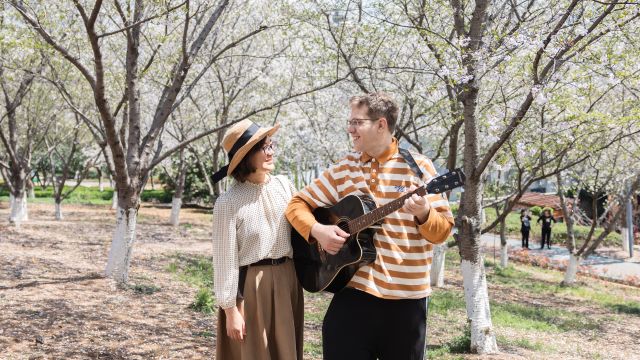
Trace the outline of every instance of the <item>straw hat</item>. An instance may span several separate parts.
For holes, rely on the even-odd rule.
[[[281,124],[276,124],[272,127],[267,128],[261,127],[250,120],[242,120],[228,129],[222,141],[222,145],[229,157],[229,164],[227,169],[226,176],[231,175],[233,171],[253,146],[267,136],[272,136],[279,128]]]

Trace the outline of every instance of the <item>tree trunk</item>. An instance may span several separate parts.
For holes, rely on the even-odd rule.
[[[622,246],[623,250],[625,253],[629,253],[630,248],[629,245],[630,241],[629,236],[629,228],[625,227],[623,227],[619,230],[621,230],[622,240]]]
[[[103,192],[104,190],[104,184],[102,180],[102,171],[98,166],[97,168],[98,178],[99,188],[99,192]]]
[[[490,307],[483,256],[480,250],[480,241],[481,225],[480,221],[482,208],[481,204],[482,182],[478,179],[471,179],[467,184],[461,200],[461,205],[458,216],[460,220],[459,236],[460,242],[461,265],[467,314],[471,329],[471,351],[480,354],[498,353],[496,339],[491,320]]]
[[[29,180],[29,183],[31,183],[31,186],[28,186],[28,192],[29,196],[27,196],[31,199],[35,199],[35,192],[34,187],[35,187],[33,183],[32,184]]]
[[[111,209],[113,210],[117,210],[118,208],[118,193],[114,186],[113,189],[112,204]]]
[[[566,269],[564,278],[563,283],[565,285],[570,285],[574,284],[576,280],[576,276],[579,264],[580,258],[580,257],[572,253],[570,255],[569,262]]]
[[[19,194],[13,195],[13,199],[11,202],[10,222],[18,226],[23,222],[28,220],[27,195],[27,193],[24,188],[17,193]]]
[[[63,217],[61,205],[61,201],[58,199],[56,199],[55,202],[55,217],[57,221],[63,220]]]
[[[107,265],[105,270],[106,276],[112,278],[120,283],[126,283],[128,280],[128,271],[132,256],[133,245],[136,235],[137,208],[122,209],[118,207],[116,215],[116,226],[112,240],[111,248],[109,252]]]
[[[174,196],[172,199],[172,207],[171,211],[170,220],[169,221],[172,226],[178,226],[179,224],[179,216],[182,203],[182,199],[178,197]]]
[[[508,244],[506,234],[506,218],[503,218],[500,223],[500,235],[501,247],[500,266],[504,268],[508,266]]]
[[[169,223],[174,226],[179,226],[179,216],[182,203],[182,195],[183,195],[186,176],[186,171],[187,171],[184,159],[184,152],[182,149],[179,154],[180,161],[179,162],[179,170],[178,178],[176,184],[176,189],[172,201],[172,208]]]
[[[444,244],[434,245],[433,250],[433,256],[430,275],[430,282],[431,286],[436,287],[444,287],[444,276],[445,262],[446,252],[448,248],[447,243],[442,243]]]

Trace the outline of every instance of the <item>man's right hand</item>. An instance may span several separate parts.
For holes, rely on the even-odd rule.
[[[232,307],[224,310],[226,317],[226,331],[228,336],[232,339],[241,341],[246,335],[245,321],[237,306]]]
[[[347,239],[350,235],[335,225],[324,225],[316,222],[311,229],[311,235],[315,240],[319,242],[323,250],[332,255],[335,255],[342,247]]]

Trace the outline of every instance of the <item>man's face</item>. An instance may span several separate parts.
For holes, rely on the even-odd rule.
[[[347,128],[353,142],[354,150],[361,152],[368,153],[370,149],[375,148],[378,143],[382,141],[380,125],[378,119],[371,119],[367,113],[368,108],[365,106],[352,105],[349,119],[352,123]]]

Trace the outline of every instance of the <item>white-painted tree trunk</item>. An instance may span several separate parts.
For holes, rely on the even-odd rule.
[[[11,193],[10,192],[9,201],[9,209],[11,209],[12,210],[14,205],[15,199],[13,194]],[[11,220],[11,213],[10,211],[8,219]]]
[[[117,192],[114,187],[112,202],[112,207],[111,205],[112,210],[114,210],[118,209],[118,196]]]
[[[566,285],[570,285],[575,283],[576,279],[576,276],[579,264],[579,257],[573,254],[570,254],[569,262],[566,269],[563,283]]]
[[[430,282],[431,286],[436,287],[444,287],[444,276],[445,262],[446,252],[448,248],[445,242],[444,244],[435,245],[433,248],[433,255],[431,267],[430,278]]]
[[[35,191],[33,187],[32,187],[28,189],[29,198],[31,199],[35,199]]]
[[[470,321],[471,329],[471,351],[480,354],[488,354],[497,353],[498,349],[496,341],[496,336],[493,330],[490,312],[489,301],[483,257],[480,255],[477,263],[462,259],[461,267],[463,278],[463,284],[466,303],[467,316]]]
[[[179,218],[182,201],[181,198],[175,197],[173,197],[172,202],[172,206],[169,223],[174,226],[179,226]]]
[[[621,227],[622,242],[622,246],[623,250],[625,253],[629,253],[629,229],[625,227],[623,227],[622,229]]]
[[[102,177],[99,177],[98,182],[99,180],[99,192],[103,192],[104,190],[104,184],[102,180]]]
[[[137,209],[134,208],[126,210],[118,207],[116,214],[116,226],[112,240],[112,242],[108,257],[108,260],[105,272],[107,276],[115,280],[120,283],[126,283],[128,280],[128,272],[132,255],[133,244],[135,240],[136,233]]]
[[[509,260],[508,253],[508,243],[504,243],[506,244],[501,244],[501,248],[500,265],[503,268],[508,266],[508,258]]]
[[[63,215],[61,205],[61,203],[55,202],[55,216],[56,220],[63,220]]]
[[[21,222],[28,221],[27,195],[25,191],[22,196],[18,197],[12,196],[11,203],[10,222],[16,224],[14,225],[19,226]]]

